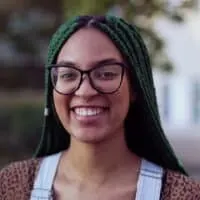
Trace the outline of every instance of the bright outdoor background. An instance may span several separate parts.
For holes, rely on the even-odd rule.
[[[60,24],[71,16],[79,14],[110,14],[119,16],[137,25],[146,42],[151,57],[157,93],[159,108],[164,129],[176,152],[184,164],[190,175],[200,180],[200,63],[200,4],[199,0],[103,0],[99,1],[91,0],[59,0],[55,1],[51,0],[1,0],[0,7],[0,168],[9,163],[16,160],[26,159],[32,156],[37,145],[42,131],[44,95],[43,87],[44,79],[44,64],[47,54],[48,43],[52,34]]]

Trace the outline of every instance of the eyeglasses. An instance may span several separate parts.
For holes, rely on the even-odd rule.
[[[100,93],[106,94],[110,94],[115,92],[120,88],[122,81],[122,79],[124,74],[125,64],[116,62],[115,63],[111,63],[98,66],[89,70],[81,70],[77,68],[70,66],[66,66],[65,64],[51,65],[49,67],[51,75],[51,78],[52,84],[55,90],[59,93],[63,94],[68,95],[73,93],[80,88],[81,84],[84,79],[83,76],[84,74],[88,76],[91,86]]]

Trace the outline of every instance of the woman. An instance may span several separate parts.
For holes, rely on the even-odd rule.
[[[150,63],[147,51],[142,39],[135,27],[118,18],[109,16],[102,17],[92,16],[81,16],[68,21],[59,28],[52,38],[49,49],[45,75],[46,81],[46,99],[44,132],[35,158],[11,164],[0,172],[0,199],[18,199],[22,200],[35,199],[54,199],[58,200],[71,199],[124,199],[149,200],[200,199],[200,184],[188,178],[184,169],[177,159],[163,132],[160,122],[157,105]]]

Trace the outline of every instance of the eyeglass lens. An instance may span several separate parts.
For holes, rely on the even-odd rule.
[[[93,87],[97,90],[104,93],[110,93],[116,90],[120,86],[122,77],[123,69],[123,67],[118,64],[114,64],[110,65],[107,65],[92,69],[87,72],[82,71],[73,67],[53,67],[51,71],[51,76],[53,85],[56,90],[61,93],[65,94],[69,94],[73,92],[78,89],[82,81],[82,76],[85,72],[86,73],[88,74],[91,82],[92,87]]]

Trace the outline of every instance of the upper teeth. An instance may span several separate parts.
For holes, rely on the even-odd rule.
[[[102,108],[75,108],[74,110],[76,114],[77,114],[81,116],[90,116],[99,114],[102,110]]]

